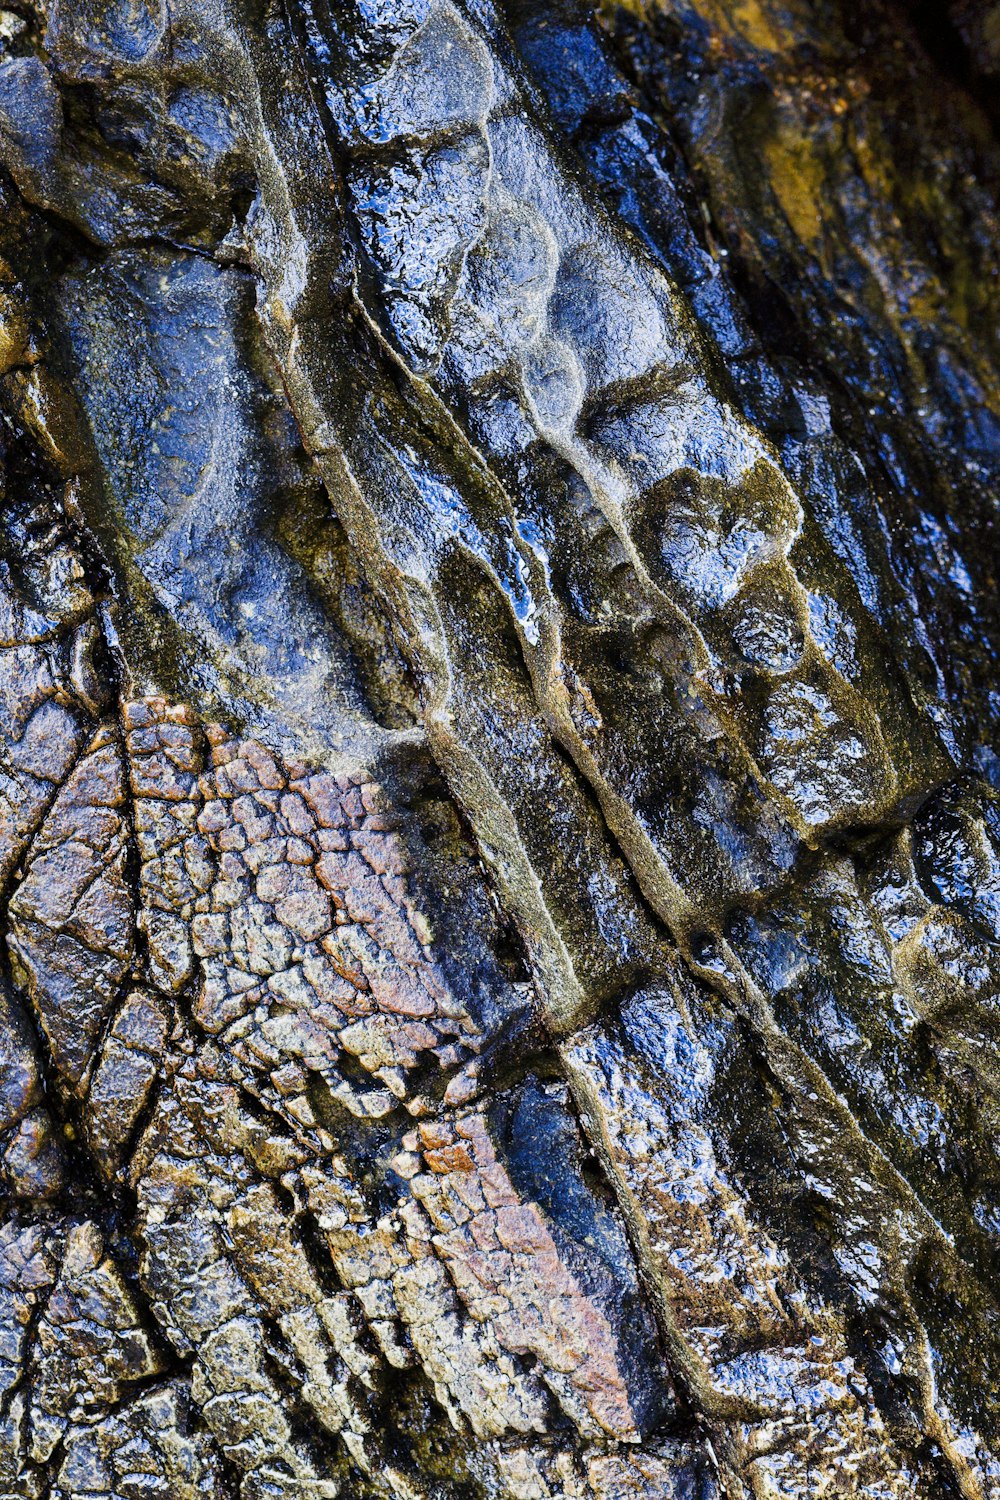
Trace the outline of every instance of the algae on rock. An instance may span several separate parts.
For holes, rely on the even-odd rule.
[[[0,11],[0,853],[5,937],[0,987],[0,1497],[693,1500],[1000,1496],[1000,1030],[1000,616],[996,610],[1000,257],[993,14],[988,4],[846,7],[834,0],[56,0]]]

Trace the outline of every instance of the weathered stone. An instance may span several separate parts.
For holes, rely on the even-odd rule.
[[[999,1079],[1000,877],[995,483],[998,472],[996,118],[983,82],[996,71],[989,5],[843,8],[790,1],[358,0],[253,7],[240,0],[62,0],[0,13],[0,910],[0,1500],[321,1500],[806,1500],[806,1496],[988,1500],[1000,1494]]]

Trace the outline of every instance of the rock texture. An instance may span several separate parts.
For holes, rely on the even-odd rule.
[[[813,1500],[997,1500],[1000,1495],[1000,777],[996,512],[1000,454],[997,51],[990,5],[844,8],[830,0],[555,0],[10,0],[0,33],[0,1500]]]

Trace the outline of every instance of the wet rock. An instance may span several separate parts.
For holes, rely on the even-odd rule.
[[[0,14],[0,1156],[0,1496],[281,1500],[771,1500],[805,1496],[988,1500],[1000,1491],[998,1235],[1000,860],[995,529],[996,146],[988,103],[989,7],[951,6],[951,52],[933,55],[931,13],[680,0],[629,5],[431,0],[253,8],[237,0],[61,3]]]

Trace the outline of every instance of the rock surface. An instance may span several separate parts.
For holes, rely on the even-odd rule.
[[[994,6],[874,4],[861,17],[831,0],[286,0],[15,0],[0,12],[0,1358],[0,1500],[807,1500],[997,1500],[1000,1495],[1000,717],[997,570],[1000,260]]]

